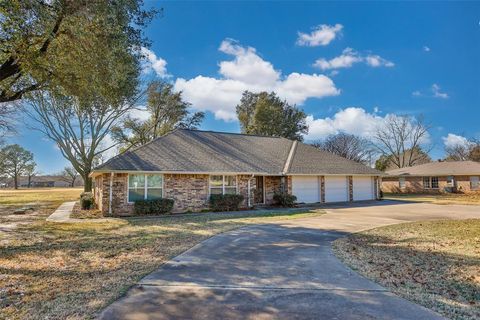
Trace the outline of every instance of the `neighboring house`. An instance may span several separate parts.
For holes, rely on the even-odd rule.
[[[40,188],[45,187],[49,188],[58,187],[70,187],[70,183],[68,178],[63,176],[57,175],[40,175],[31,177],[30,186],[32,188]],[[14,188],[14,183],[12,178],[5,178],[0,181],[0,188]],[[18,178],[18,186],[21,188],[29,188],[28,177],[22,176]],[[79,176],[74,183],[74,187],[79,187],[83,186],[83,179]]]
[[[234,193],[243,195],[245,199],[242,207],[248,207],[260,204],[271,204],[275,193],[286,192],[297,196],[297,201],[306,203],[368,200],[377,198],[378,178],[383,174],[379,171],[302,143],[284,138],[193,130],[178,129],[145,145],[112,158],[95,169],[91,175],[94,179],[94,195],[97,204],[104,214],[117,215],[127,215],[132,213],[134,201],[141,199],[153,199],[161,197],[174,199],[174,212],[199,211],[208,208],[208,199],[211,194],[225,194]]]
[[[480,191],[480,163],[471,161],[455,161],[451,162],[433,162],[426,164],[387,171],[387,176],[382,177],[382,191],[386,192],[405,193],[438,192],[467,192]]]

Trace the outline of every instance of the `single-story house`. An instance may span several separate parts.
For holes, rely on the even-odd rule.
[[[387,192],[401,193],[444,192],[469,192],[480,191],[480,163],[472,161],[445,161],[443,162],[435,162],[387,171],[386,176],[382,177],[382,191]]]
[[[301,203],[336,202],[378,199],[379,178],[383,173],[364,165],[315,148],[303,143],[279,137],[275,137],[206,131],[177,129],[142,146],[114,157],[95,169],[91,175],[94,179],[94,195],[97,206],[107,215],[127,215],[132,213],[134,201],[142,199],[170,198],[174,200],[174,212],[200,211],[208,208],[208,199],[211,194],[223,194],[236,193],[244,196],[243,208],[261,204],[271,204],[275,193],[285,192],[297,196],[297,201]]]

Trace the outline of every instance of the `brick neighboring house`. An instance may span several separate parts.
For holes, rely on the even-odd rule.
[[[384,192],[405,193],[427,193],[450,192],[475,192],[480,191],[480,163],[471,161],[455,161],[451,162],[434,162],[411,167],[404,168],[387,171],[387,176],[382,177],[382,189]]]
[[[279,137],[273,137],[194,130],[178,129],[145,145],[112,158],[94,170],[91,175],[94,179],[94,194],[96,203],[105,215],[132,215],[134,201],[141,199],[169,198],[174,199],[174,212],[199,211],[208,208],[208,199],[211,194],[222,194],[235,193],[244,195],[243,207],[272,203],[274,193],[285,192],[296,195],[299,202],[309,203],[366,200],[378,198],[378,179],[383,173],[363,165],[315,148],[309,145]]]

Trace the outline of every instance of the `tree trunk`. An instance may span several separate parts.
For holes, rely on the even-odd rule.
[[[89,173],[88,173],[83,176],[84,182],[84,192],[91,192],[92,190],[92,180],[89,176]]]
[[[16,174],[14,177],[14,189],[17,190],[18,188],[18,177]]]

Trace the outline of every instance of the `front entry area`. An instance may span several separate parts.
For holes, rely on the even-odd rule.
[[[263,176],[256,176],[255,178],[255,182],[256,186],[254,198],[255,204],[264,204],[265,202],[265,177]]]

